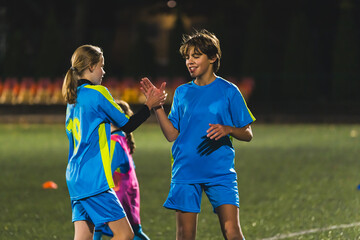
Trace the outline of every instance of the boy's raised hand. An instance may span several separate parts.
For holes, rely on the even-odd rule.
[[[147,78],[142,78],[140,82],[141,86],[140,89],[145,96],[147,100],[147,105],[151,108],[161,106],[164,104],[167,96],[167,93],[165,92],[166,82],[162,83],[159,89],[154,86],[151,81]]]
[[[146,95],[147,91],[151,88],[156,88],[152,83],[147,77],[143,78],[142,78],[140,82],[141,86],[140,89],[146,97]]]
[[[140,82],[141,86],[140,89],[146,97],[147,92],[148,93],[149,88],[153,88],[157,91],[160,91],[164,93],[165,95],[165,92],[166,82],[163,82],[160,87],[159,89],[155,87],[151,81],[146,77],[144,78],[142,78]]]

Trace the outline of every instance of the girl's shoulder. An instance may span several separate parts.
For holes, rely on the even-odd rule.
[[[115,143],[115,145],[120,144],[118,145],[128,153],[130,153],[130,148],[127,141],[125,133],[121,131],[117,131],[111,134],[111,141]]]
[[[122,131],[121,130],[111,133],[111,140],[117,142],[121,145],[125,144],[127,142],[126,139],[126,134]]]
[[[88,84],[90,85],[85,85],[83,88],[87,90],[89,90],[89,92],[93,92],[95,94],[100,94],[105,96],[110,95],[110,92],[109,91],[105,86],[101,85],[92,85]]]
[[[117,131],[113,132],[112,131],[111,136],[122,137],[126,137],[126,134],[122,131],[121,130]]]
[[[105,101],[105,102],[114,100],[107,88],[101,85],[84,85],[78,91],[78,96],[84,100],[86,100],[86,102],[91,103],[96,105],[101,104]]]

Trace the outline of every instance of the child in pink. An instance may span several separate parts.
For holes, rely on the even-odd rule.
[[[113,172],[113,177],[115,185],[114,189],[118,198],[120,201],[125,211],[130,224],[134,232],[134,240],[149,240],[149,238],[142,230],[140,218],[140,197],[139,186],[135,170],[135,165],[132,156],[132,154],[135,148],[134,139],[132,134],[125,134],[124,132],[112,125],[111,130],[112,133],[111,138],[110,155],[111,153],[111,168]],[[107,225],[95,226],[94,240],[102,240],[102,234],[112,236],[112,232]],[[126,115],[130,116],[133,114],[128,104],[124,101],[119,101],[118,103]]]

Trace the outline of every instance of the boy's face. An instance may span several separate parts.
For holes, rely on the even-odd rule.
[[[208,73],[212,73],[213,71],[213,67],[212,63],[216,62],[216,58],[212,59],[209,59],[207,55],[202,53],[198,50],[195,50],[195,47],[191,46],[193,47],[189,47],[188,53],[185,57],[186,61],[186,67],[187,67],[191,77],[193,78],[197,78],[202,76]]]

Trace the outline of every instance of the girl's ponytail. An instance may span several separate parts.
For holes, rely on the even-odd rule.
[[[73,104],[76,102],[77,92],[77,78],[73,75],[77,74],[74,72],[76,71],[75,68],[71,67],[66,74],[64,80],[62,88],[62,94],[67,104]]]

